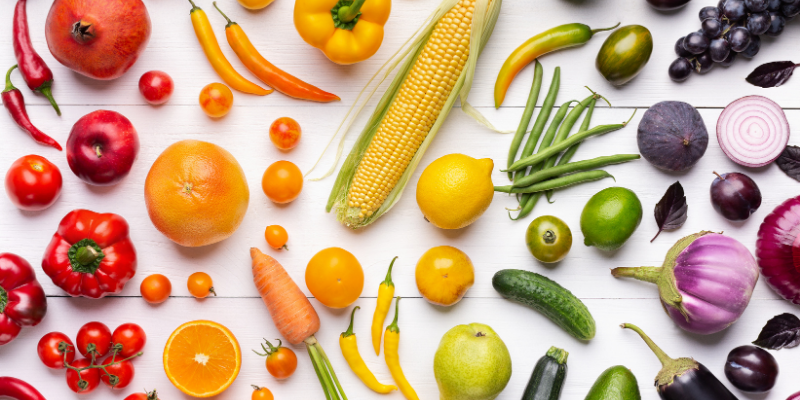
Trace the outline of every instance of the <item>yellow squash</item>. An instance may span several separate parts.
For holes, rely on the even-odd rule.
[[[385,385],[379,382],[370,370],[361,356],[358,350],[356,336],[353,331],[355,311],[361,308],[357,306],[352,310],[350,324],[347,330],[340,335],[339,341],[341,350],[344,357],[351,369],[356,375],[367,387],[380,394],[386,394],[398,389],[393,385]]]

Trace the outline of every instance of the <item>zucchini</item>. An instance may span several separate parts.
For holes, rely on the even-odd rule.
[[[503,297],[530,307],[542,313],[574,337],[583,340],[590,340],[595,336],[596,330],[595,321],[586,306],[568,290],[546,277],[536,273],[522,270],[507,269],[496,272],[492,280],[492,285]]]
[[[552,346],[547,352],[545,356],[541,357],[537,363],[523,395],[521,400],[558,400],[560,396],[567,371],[566,361],[569,353],[564,350]]]

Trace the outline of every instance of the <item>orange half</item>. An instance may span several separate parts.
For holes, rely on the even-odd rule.
[[[224,326],[212,321],[199,320],[185,323],[176,329],[169,338],[165,346],[163,357],[163,364],[167,376],[176,387],[184,393],[191,396],[204,398],[217,395],[226,390],[234,381],[238,375],[241,365],[241,350],[237,340],[230,330]]]

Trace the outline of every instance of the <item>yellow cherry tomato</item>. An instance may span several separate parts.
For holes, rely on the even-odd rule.
[[[290,202],[296,199],[299,195],[303,186],[303,175],[299,168],[294,164],[288,161],[277,161],[268,167],[264,173],[262,179],[262,188],[265,194],[271,201],[281,204]]]
[[[271,125],[269,131],[270,140],[279,150],[289,150],[297,146],[301,136],[301,129],[299,124],[294,119],[287,117],[282,117],[275,120]]]
[[[244,7],[248,9],[254,10],[261,9],[271,4],[274,0],[238,0],[239,4]]]
[[[314,255],[308,264],[305,274],[305,278],[308,289],[315,298],[326,306],[333,308],[342,308],[347,307],[357,300],[363,290],[364,274],[361,265],[353,254],[341,248],[333,247],[322,250]]]
[[[201,90],[199,97],[199,102],[204,112],[209,116],[213,118],[219,118],[227,114],[233,106],[233,92],[224,84],[215,82],[207,85]]]
[[[288,233],[282,226],[278,225],[271,225],[266,227],[265,234],[265,238],[269,245],[271,247],[277,250],[282,249],[288,250],[286,244],[288,241]]]
[[[204,298],[213,293],[216,297],[216,292],[214,291],[212,279],[209,275],[203,272],[196,272],[189,276],[187,286],[190,293],[197,298]]]
[[[167,300],[170,296],[172,287],[170,281],[166,276],[159,274],[154,274],[145,278],[140,285],[140,292],[145,301],[151,304],[158,304]]]
[[[265,387],[259,387],[255,385],[250,385],[254,388],[254,392],[252,393],[251,400],[274,400],[274,397],[270,390]]]

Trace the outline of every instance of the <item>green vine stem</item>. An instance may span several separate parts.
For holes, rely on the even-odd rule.
[[[67,354],[74,351],[71,344],[61,341],[58,346],[59,352],[63,354],[63,363],[66,369],[75,371],[78,375],[79,379],[78,384],[78,388],[82,391],[88,386],[88,382],[82,379],[81,373],[82,371],[95,368],[103,371],[105,375],[109,377],[109,382],[113,388],[119,382],[119,377],[109,373],[106,368],[142,356],[143,352],[139,352],[129,357],[118,360],[116,359],[117,353],[122,350],[122,346],[115,345],[112,349],[112,361],[107,364],[96,364],[97,351],[93,344],[87,346],[88,351],[91,356],[91,361],[89,366],[78,368],[70,365],[67,359]]]

